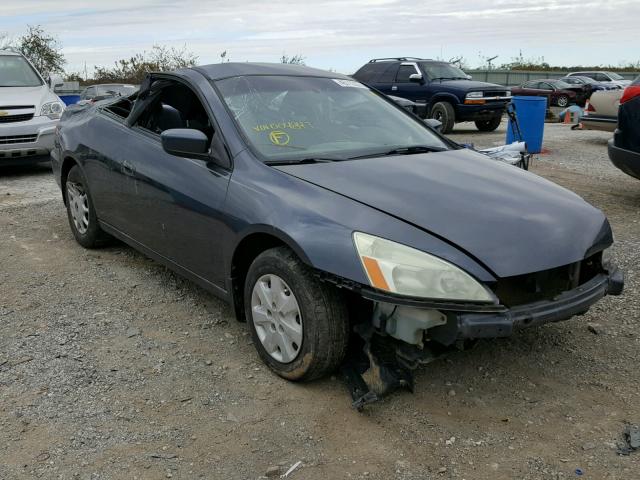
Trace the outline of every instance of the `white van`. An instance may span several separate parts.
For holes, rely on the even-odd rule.
[[[26,164],[49,161],[49,156],[54,144],[55,127],[65,107],[62,101],[53,91],[54,87],[62,84],[62,78],[52,75],[46,83],[33,66],[22,54],[9,50],[0,50],[0,166]]]

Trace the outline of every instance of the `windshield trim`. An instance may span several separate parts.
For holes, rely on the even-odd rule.
[[[35,85],[4,85],[0,84],[0,88],[31,88],[41,86],[45,84],[44,80],[39,73],[27,58],[22,55],[14,55],[0,54],[0,57],[13,57],[20,58],[28,67],[35,75],[39,83]]]
[[[387,102],[434,135],[448,147],[452,150],[463,148],[458,144],[427,125],[423,120],[409,112],[386,95],[378,90],[364,83],[349,77],[339,74],[335,76],[301,75],[258,74],[249,74],[245,75],[234,75],[214,80],[210,79],[208,80],[234,127],[237,134],[243,143],[244,149],[249,150],[257,160],[268,166],[270,161],[278,161],[278,159],[270,158],[260,152],[253,143],[247,136],[228,105],[216,83],[233,78],[246,77],[300,77],[330,79],[346,79],[355,81],[367,87],[370,91],[383,100]],[[349,159],[339,160],[342,161],[352,161]],[[317,155],[308,155],[312,157],[317,157]]]

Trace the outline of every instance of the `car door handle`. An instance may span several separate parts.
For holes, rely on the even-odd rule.
[[[125,161],[122,162],[121,167],[122,172],[124,175],[133,176],[135,175],[135,169],[133,165],[129,162],[125,160]]]
[[[397,91],[398,87],[394,85],[394,86],[391,87],[392,92],[393,91]]]

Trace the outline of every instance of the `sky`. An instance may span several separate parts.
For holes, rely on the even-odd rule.
[[[220,52],[226,51],[231,61],[278,61],[283,54],[303,56],[307,65],[351,74],[372,57],[405,56],[451,59],[462,56],[471,67],[479,66],[486,57],[498,56],[494,64],[508,63],[521,51],[525,58],[543,57],[551,65],[613,65],[639,61],[638,30],[640,23],[640,0],[538,0],[534,1],[484,0],[318,0],[312,1],[266,0],[128,0],[75,1],[3,0],[0,9],[0,32],[16,38],[30,25],[41,25],[60,40],[67,63],[67,72],[84,72],[85,61],[90,76],[94,65],[111,65],[114,61],[151,48],[155,44],[180,47],[185,46],[199,57],[199,64],[220,62]]]

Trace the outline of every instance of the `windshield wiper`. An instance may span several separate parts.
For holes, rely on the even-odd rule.
[[[449,149],[442,147],[438,147],[422,145],[412,145],[414,146],[398,147],[388,151],[380,152],[376,152],[372,153],[348,158],[351,159],[359,159],[377,157],[397,155],[408,155],[424,153],[439,152],[446,151]]]
[[[320,157],[309,157],[309,158],[290,160],[280,160],[266,161],[265,163],[269,165],[282,165],[303,164],[322,163],[326,163],[344,160],[340,158]]]

